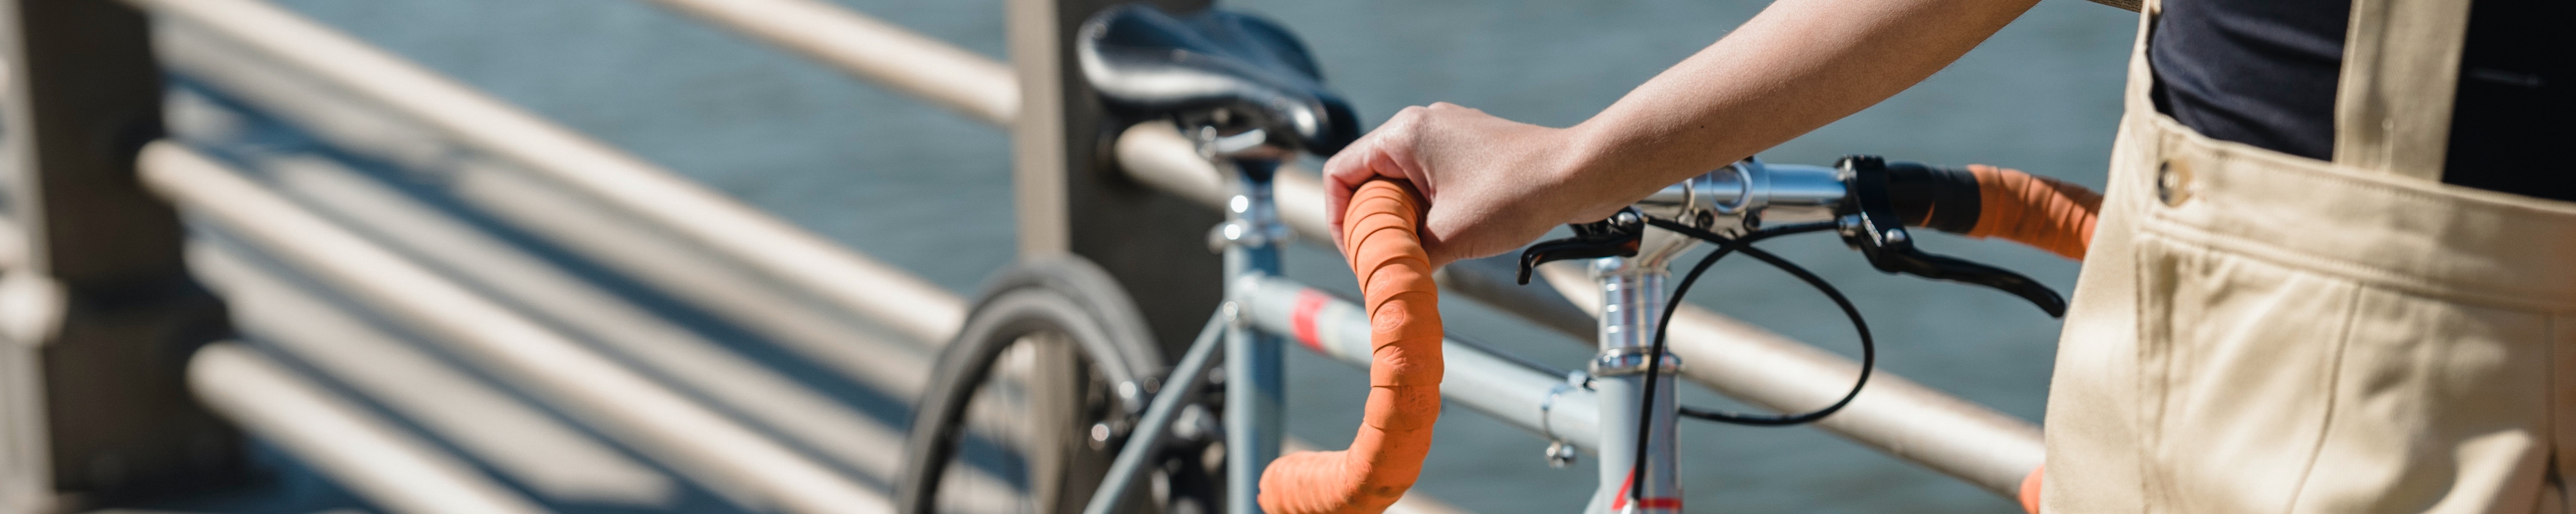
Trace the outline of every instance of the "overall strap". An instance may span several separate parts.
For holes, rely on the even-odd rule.
[[[2470,10],[2470,0],[2354,0],[2346,39],[2337,96],[2333,161],[2337,164],[2439,182],[2445,160],[2456,88]]]

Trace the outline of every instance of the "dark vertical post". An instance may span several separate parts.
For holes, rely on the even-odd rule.
[[[1223,220],[1217,212],[1128,180],[1116,167],[1110,145],[1117,134],[1075,64],[1071,39],[1085,18],[1106,7],[1134,0],[1007,0],[1008,49],[1020,85],[1022,102],[1012,127],[1017,215],[1023,257],[1071,252],[1105,267],[1139,303],[1167,357],[1178,358],[1220,299],[1221,259],[1208,248],[1206,232]],[[1205,8],[1208,0],[1158,0],[1153,3],[1180,13]]]
[[[190,279],[181,260],[183,230],[173,207],[143,190],[134,171],[140,147],[162,135],[161,74],[151,52],[148,19],[132,8],[110,0],[0,0],[0,16],[6,16],[9,75],[5,136],[22,174],[11,191],[16,221],[28,235],[26,269],[11,270],[12,280],[32,285],[10,288],[11,303],[40,305],[54,315],[23,321],[8,331],[36,373],[36,394],[11,394],[41,404],[18,409],[40,418],[44,479],[62,496],[50,508],[70,511],[101,499],[197,488],[232,474],[241,461],[238,433],[196,403],[184,384],[185,364],[197,346],[230,334],[222,304]]]

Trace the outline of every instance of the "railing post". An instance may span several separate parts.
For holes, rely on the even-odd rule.
[[[0,514],[80,510],[99,499],[198,489],[240,476],[241,448],[239,434],[192,399],[183,377],[193,350],[230,332],[221,303],[191,280],[181,260],[183,229],[173,207],[140,188],[134,161],[143,145],[162,135],[162,74],[151,52],[148,21],[142,13],[112,0],[0,0],[0,23],[10,68],[4,132],[21,172],[11,192],[16,219],[28,236],[26,267],[10,271],[0,290],[1,365],[0,437],[9,440],[0,456]]]
[[[1080,24],[1096,11],[1133,0],[1007,0],[1008,51],[1021,91],[1019,115],[1011,126],[1020,253],[1027,257],[1069,252],[1086,257],[1106,269],[1135,297],[1167,356],[1179,357],[1220,297],[1221,260],[1208,247],[1206,235],[1223,217],[1183,198],[1160,192],[1128,179],[1115,162],[1111,121],[1080,74],[1072,53],[1072,40]],[[1174,11],[1206,8],[1208,0],[1155,0],[1155,4]]]

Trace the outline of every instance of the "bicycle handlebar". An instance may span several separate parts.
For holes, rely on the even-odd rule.
[[[1443,375],[1442,328],[1432,271],[1418,234],[1423,203],[1410,186],[1391,180],[1376,180],[1360,185],[1348,204],[1344,226],[1345,251],[1363,292],[1363,307],[1371,319],[1372,364],[1369,368],[1371,390],[1357,435],[1347,450],[1299,452],[1276,458],[1262,473],[1258,503],[1269,514],[1375,514],[1399,500],[1417,478],[1432,441],[1432,431],[1440,410],[1440,383]]]
[[[1924,227],[1977,238],[2004,238],[2073,259],[2082,260],[2102,195],[2080,185],[2012,169],[1980,164],[1952,167],[1897,161],[1885,162],[1893,209],[1906,226]],[[1764,163],[1734,166],[1670,186],[1635,204],[1644,214],[1680,220],[1687,209],[1704,209],[1721,216],[1754,217],[1762,225],[1831,220],[1845,210],[1851,178],[1834,167],[1792,164]]]
[[[2064,298],[2036,281],[2015,272],[1920,250],[1904,226],[1919,226],[1977,237],[2004,237],[2078,260],[2085,254],[2100,196],[2080,186],[1990,166],[1974,165],[1965,170],[1889,161],[1873,156],[1849,156],[1832,167],[1768,164],[1749,158],[1668,187],[1604,221],[1572,225],[1576,236],[1533,244],[1522,253],[1520,280],[1525,284],[1533,267],[1552,260],[1622,256],[1645,268],[1660,269],[1701,240],[1646,228],[1648,218],[1662,220],[1725,238],[1762,238],[1785,233],[1833,230],[1881,271],[1984,286],[2022,297],[2053,316],[2063,316]]]
[[[2004,238],[2080,261],[2085,255],[2102,195],[2080,185],[2000,167],[1973,163],[1960,169],[1891,161],[1887,165],[1895,209],[1906,225],[1925,227],[1976,238]]]
[[[1985,165],[1968,165],[1968,170],[1975,175],[1979,191],[1979,214],[1974,228],[1964,234],[1971,237],[1999,237],[2033,246],[2072,259],[2082,260],[2087,250],[2102,199],[2100,194],[2082,186],[2051,178],[2032,175],[2016,170]]]
[[[1436,285],[1418,233],[1424,205],[1407,183],[1381,179],[1360,185],[1348,204],[1341,240],[1364,295],[1363,306],[1371,321],[1371,390],[1360,427],[1348,450],[1288,454],[1271,462],[1261,475],[1257,503],[1270,514],[1376,514],[1396,502],[1418,479],[1439,413],[1443,361]],[[2078,185],[1998,167],[1940,168],[1861,157],[1834,168],[1806,166],[1763,167],[1757,162],[1735,170],[1736,181],[1716,172],[1677,186],[1639,203],[1635,212],[1689,219],[1713,226],[1730,217],[1749,230],[1769,219],[1819,217],[1869,231],[1870,218],[1980,237],[2001,237],[2076,259],[2083,258],[2102,197]],[[1976,283],[2015,292],[2058,315],[2064,302],[2019,274],[1911,250],[1911,242],[1899,237],[1860,246],[1884,270]],[[1597,240],[1566,243],[1620,246],[1630,256],[1641,250],[1633,237],[1641,234],[1639,227],[1593,234]],[[1844,227],[1846,240],[1876,238]],[[1523,271],[1536,260],[1525,254]]]

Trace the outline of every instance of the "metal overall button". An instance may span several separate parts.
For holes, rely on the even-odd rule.
[[[2159,164],[2155,184],[2158,197],[2165,205],[2177,207],[2188,201],[2191,196],[2191,183],[2194,177],[2192,169],[2188,162],[2172,159],[2164,159]]]

